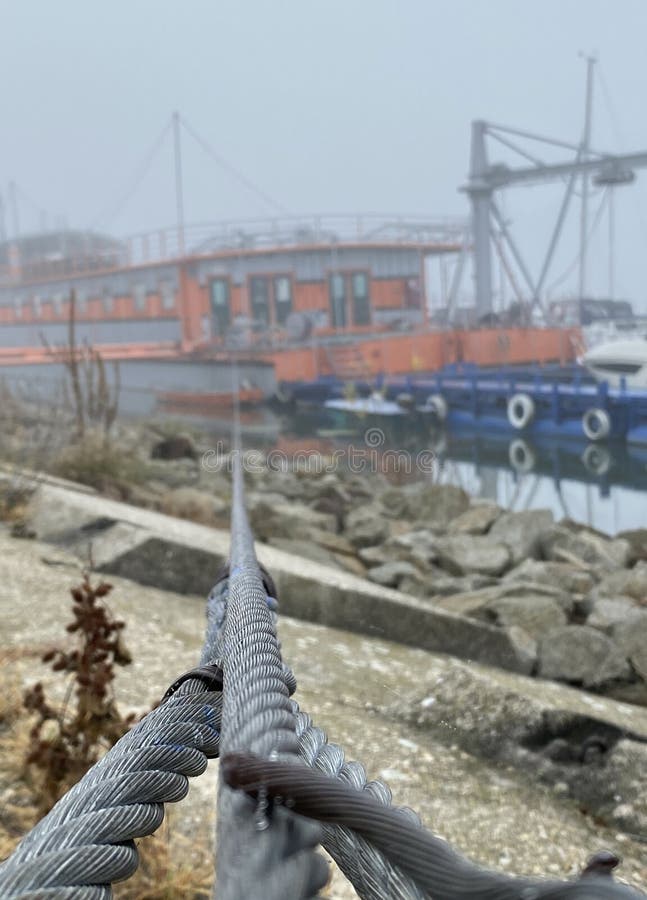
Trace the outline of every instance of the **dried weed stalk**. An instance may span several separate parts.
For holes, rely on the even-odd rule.
[[[27,766],[37,770],[41,814],[46,813],[66,790],[73,784],[127,731],[134,719],[134,714],[122,717],[115,702],[113,686],[115,665],[126,665],[132,661],[121,634],[126,623],[113,618],[104,600],[112,588],[110,584],[101,581],[95,588],[86,572],[81,583],[71,590],[73,601],[73,621],[66,626],[67,631],[78,636],[77,646],[72,649],[53,648],[42,656],[42,662],[50,663],[53,671],[70,674],[71,678],[62,707],[53,706],[48,700],[41,682],[36,683],[25,695],[24,706],[37,717],[30,733],[31,744],[26,760]]]

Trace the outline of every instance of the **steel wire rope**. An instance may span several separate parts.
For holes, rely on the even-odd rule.
[[[244,463],[240,430],[239,381],[236,357],[231,355],[233,408],[231,543],[225,615],[219,638],[223,661],[223,726],[221,740],[227,751],[249,750],[267,759],[280,759],[299,766],[296,718],[290,699],[294,684],[282,661],[272,606],[255,554],[253,537],[245,509],[243,473]],[[220,779],[217,818],[216,896],[222,900],[287,900],[314,897],[327,880],[327,865],[314,851],[321,838],[320,828],[281,809],[268,816],[261,800],[256,806],[245,795],[231,789]]]
[[[131,876],[139,864],[134,839],[153,833],[163,821],[165,803],[181,800],[188,792],[188,778],[202,773],[206,768],[208,759],[218,757],[221,716],[221,690],[205,690],[204,677],[182,676],[174,693],[117,742],[21,841],[9,858],[0,864],[0,897],[27,899],[53,897],[93,900],[112,897],[111,883]],[[219,634],[218,626],[224,609],[226,584],[221,581],[210,593],[207,603],[207,630],[201,656],[201,667],[218,664]]]
[[[112,896],[109,882],[132,875],[138,860],[132,838],[155,831],[163,818],[163,802],[180,799],[187,791],[186,777],[205,770],[207,758],[218,754],[220,744],[226,755],[221,768],[217,896],[227,898],[303,898],[312,896],[325,880],[325,867],[312,850],[321,837],[320,826],[293,814],[297,812],[324,821],[324,841],[363,898],[432,897],[437,900],[543,900],[641,897],[638,893],[607,878],[558,883],[512,878],[482,869],[424,830],[412,812],[389,808],[390,792],[380,782],[368,782],[360,764],[345,762],[342,749],[330,743],[289,697],[296,684],[290,671],[282,662],[275,627],[275,605],[255,557],[252,534],[245,511],[238,403],[235,408],[231,561],[227,574],[210,593],[207,605],[207,630],[200,668],[184,675],[171,686],[172,695],[117,744],[23,840],[11,857],[0,868],[0,896],[10,898],[64,897],[101,898]],[[217,669],[224,692],[203,689],[204,670]],[[277,790],[293,810],[272,802]],[[242,788],[254,796],[253,801],[233,787]]]
[[[252,181],[235,166],[227,160],[219,153],[195,130],[182,115],[180,121],[186,131],[203,150],[209,156],[226,172],[266,204],[283,215],[288,215],[289,213],[285,206],[276,200]]]
[[[200,681],[187,680],[175,695],[150,713],[115,745],[53,808],[22,840],[9,858],[0,865],[0,897],[21,899],[40,897],[108,898],[112,896],[111,883],[133,875],[138,865],[138,854],[133,839],[153,833],[163,821],[165,803],[182,799],[188,791],[188,777],[202,774],[209,758],[217,756],[220,724],[220,693],[206,690]]]
[[[172,127],[172,120],[169,120],[164,127],[141,162],[134,170],[133,177],[129,180],[127,189],[120,195],[120,199],[116,202],[112,202],[110,206],[92,220],[89,226],[90,231],[100,225],[107,226],[122,210],[139,188],[148,173],[153,161]]]
[[[605,190],[600,199],[595,216],[586,236],[586,243],[588,244],[595,234],[602,218],[602,215],[608,203],[608,192]],[[546,289],[546,294],[549,295],[569,277],[578,265],[580,258],[580,253],[578,253],[566,268]]]
[[[608,875],[591,874],[571,882],[509,876],[483,868],[463,857],[448,844],[412,822],[404,812],[379,803],[366,791],[354,789],[324,774],[277,761],[267,761],[248,754],[232,753],[221,758],[221,770],[226,781],[254,797],[279,798],[293,810],[315,820],[349,828],[366,839],[388,859],[395,860],[433,900],[615,900],[637,900],[646,896],[630,887],[613,881]],[[610,855],[615,865],[618,859]]]
[[[614,132],[614,136],[618,147],[626,146],[624,130],[621,124],[619,115],[611,94],[611,92],[604,76],[599,60],[595,70],[596,77],[602,89],[602,93],[612,125]],[[640,185],[631,193],[634,199],[635,207],[643,239],[647,239],[647,222],[640,196]]]
[[[361,900],[424,900],[428,895],[414,881],[367,840],[344,825],[329,823],[322,825],[324,847],[353,886]],[[299,740],[299,753],[309,767],[362,791],[366,792],[382,805],[389,806],[392,800],[391,790],[381,781],[369,781],[362,763],[346,760],[342,747],[328,741],[326,734],[312,723],[309,715],[299,710],[298,705],[293,700],[293,705],[297,718],[297,732]],[[412,810],[401,808],[401,812],[417,827],[422,827],[418,817]]]

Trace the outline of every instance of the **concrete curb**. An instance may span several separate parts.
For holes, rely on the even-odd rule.
[[[91,544],[93,564],[98,570],[178,593],[206,595],[229,550],[229,533],[73,489],[68,485],[37,479],[31,506],[31,524],[40,539],[68,547],[83,558]],[[276,582],[282,612],[293,617],[384,638],[426,650],[445,653],[526,674],[533,663],[517,648],[507,631],[436,608],[428,603],[349,574],[259,543],[257,552],[260,562],[268,568]]]

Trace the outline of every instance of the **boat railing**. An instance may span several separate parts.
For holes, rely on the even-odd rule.
[[[582,325],[581,329],[584,348],[588,350],[600,344],[618,340],[636,339],[647,336],[647,315],[636,315],[628,317],[595,321],[588,324]]]
[[[177,260],[186,257],[208,256],[239,251],[241,255],[254,251],[315,246],[328,247],[333,255],[337,247],[353,243],[384,245],[400,244],[441,251],[459,251],[465,243],[468,227],[466,220],[455,218],[431,218],[419,215],[371,214],[337,214],[314,216],[292,216],[195,223],[184,227],[172,226],[134,234],[107,248],[88,237],[88,244],[74,255],[59,254],[21,260],[15,247],[12,259],[6,264],[0,265],[0,283],[15,283],[21,280],[71,276],[89,272]]]

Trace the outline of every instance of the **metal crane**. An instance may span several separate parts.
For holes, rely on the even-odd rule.
[[[476,307],[480,317],[492,311],[492,242],[494,230],[506,242],[526,285],[532,306],[538,305],[548,319],[542,294],[578,177],[582,178],[580,236],[580,270],[579,289],[581,299],[586,293],[586,273],[588,185],[591,175],[595,184],[609,188],[632,182],[635,178],[634,169],[647,167],[647,151],[619,155],[598,152],[590,148],[593,69],[596,59],[587,58],[586,114],[582,140],[575,144],[480,120],[472,122],[469,182],[460,189],[468,194],[472,209],[472,233],[475,268]],[[532,184],[565,179],[566,183],[564,195],[539,275],[534,279],[495,200],[495,192],[514,185]],[[527,139],[573,151],[576,157],[569,161],[546,164],[516,144],[513,138]],[[493,164],[489,161],[487,142],[488,136],[520,155],[530,164],[516,168],[502,163]]]

